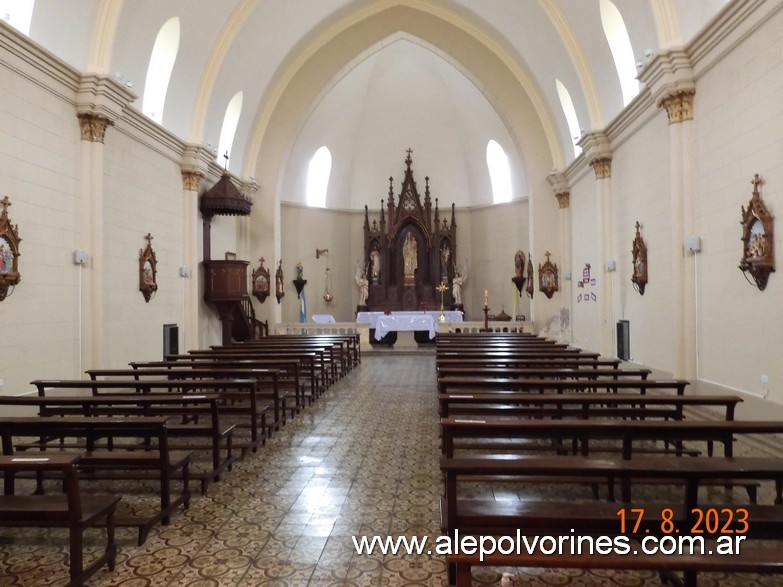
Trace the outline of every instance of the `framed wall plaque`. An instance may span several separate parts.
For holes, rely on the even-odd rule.
[[[8,216],[8,208],[12,203],[6,195],[0,202],[2,209],[0,213],[0,301],[3,301],[7,297],[9,288],[13,287],[20,282],[21,276],[18,269],[19,245],[22,239],[18,236],[18,225],[12,225]]]
[[[144,238],[148,241],[146,248],[140,250],[139,265],[139,288],[147,304],[154,295],[158,288],[156,280],[157,268],[157,262],[155,253],[151,246],[151,241],[153,238],[149,232]]]
[[[539,263],[539,289],[549,300],[555,292],[559,290],[559,276],[558,269],[556,264],[551,263],[550,258],[551,254],[547,251],[545,255],[547,260],[543,265]]]
[[[756,174],[751,182],[754,186],[751,198],[747,209],[743,206],[741,210],[742,217],[741,222],[742,229],[743,253],[739,266],[748,281],[755,284],[759,290],[765,290],[770,272],[775,272],[774,263],[774,247],[773,218],[769,213],[760,195],[759,186],[762,182],[760,175]]]
[[[641,236],[640,231],[641,225],[637,220],[636,225],[636,234],[632,246],[632,261],[633,271],[631,279],[635,289],[643,296],[645,288],[648,280],[647,248]]]
[[[271,278],[270,271],[264,267],[265,258],[261,257],[259,267],[253,270],[251,280],[252,278],[252,286],[251,291],[253,296],[257,298],[262,304],[270,294],[270,280]]]

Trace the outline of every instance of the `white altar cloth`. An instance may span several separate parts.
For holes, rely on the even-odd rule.
[[[375,329],[375,339],[380,340],[388,333],[394,331],[428,331],[430,339],[434,338],[437,330],[437,325],[441,311],[401,311],[388,314],[381,312],[358,312],[356,319],[357,324],[368,324],[371,329]],[[442,311],[447,322],[463,322],[463,314],[459,311]]]

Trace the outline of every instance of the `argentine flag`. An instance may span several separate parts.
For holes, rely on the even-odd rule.
[[[305,293],[304,288],[300,295],[300,323],[305,323],[307,320],[307,313],[306,306]]]

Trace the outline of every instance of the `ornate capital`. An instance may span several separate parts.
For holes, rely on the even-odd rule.
[[[186,191],[198,191],[199,186],[201,181],[204,177],[202,173],[195,171],[187,171],[183,170],[181,173],[183,182],[183,189]]]
[[[81,140],[104,143],[106,128],[110,125],[114,123],[103,115],[84,112],[77,114],[79,121],[81,133]]]
[[[555,194],[557,199],[558,203],[560,209],[565,209],[569,208],[570,200],[570,192],[566,191],[567,192],[563,192]]]
[[[596,179],[603,179],[611,177],[611,157],[607,157],[603,158],[598,158],[592,161],[591,161],[590,165],[593,167]]]
[[[693,101],[695,90],[684,90],[670,94],[663,98],[658,102],[658,106],[665,109],[669,120],[669,124],[674,124],[693,119]]]

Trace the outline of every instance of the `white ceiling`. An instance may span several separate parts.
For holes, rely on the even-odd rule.
[[[479,205],[491,202],[483,149],[492,137],[506,149],[513,166],[515,198],[528,196],[529,180],[525,172],[524,130],[510,122],[517,117],[516,106],[502,100],[507,84],[520,86],[531,101],[517,106],[531,110],[547,139],[539,148],[550,151],[553,165],[563,167],[573,159],[572,141],[554,84],[557,78],[569,89],[582,129],[601,129],[623,109],[620,86],[600,19],[598,0],[137,0],[35,0],[30,37],[81,71],[123,75],[134,84],[133,91],[142,97],[148,61],[157,32],[170,17],[180,17],[181,39],[161,124],[188,142],[217,144],[226,107],[234,93],[243,91],[243,107],[229,169],[241,176],[258,175],[264,142],[277,123],[293,127],[292,139],[274,144],[281,156],[277,185],[285,187],[282,200],[303,201],[303,167],[316,148],[327,143],[335,159],[328,206],[342,208],[375,207],[386,191],[379,178],[401,180],[405,148],[413,148],[419,186],[430,169],[437,169],[437,193],[459,205]],[[636,61],[645,59],[645,53],[687,43],[721,8],[726,0],[613,0],[625,20]],[[459,51],[469,40],[498,58],[476,62]],[[324,79],[324,63],[334,67]]]

